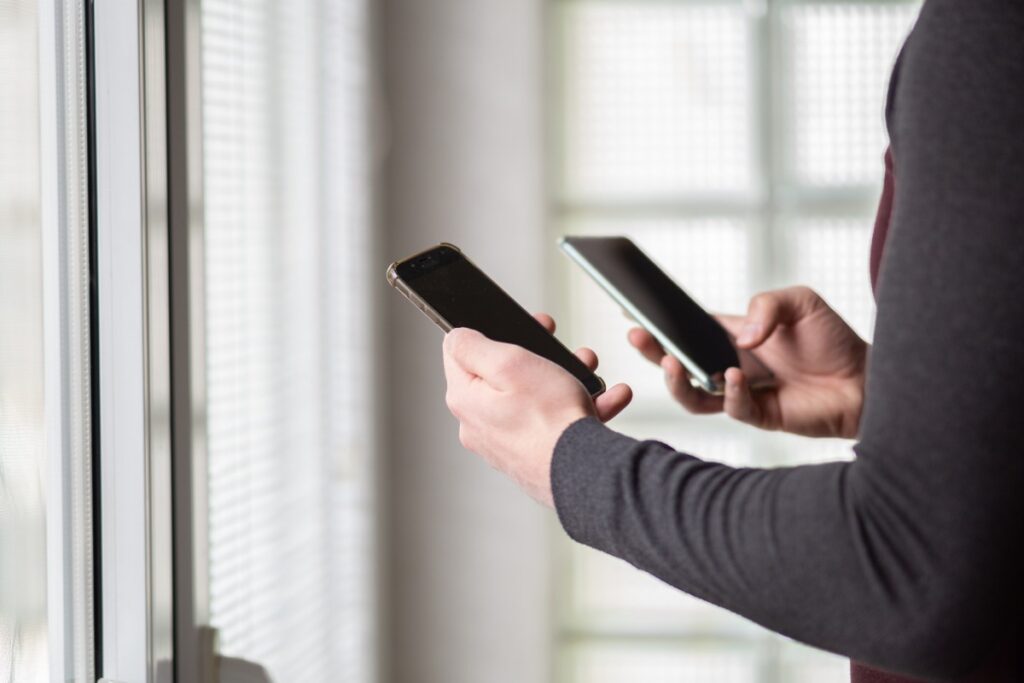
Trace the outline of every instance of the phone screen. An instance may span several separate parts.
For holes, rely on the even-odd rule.
[[[633,308],[644,320],[637,320],[653,333],[658,331],[695,364],[711,379],[731,367],[741,367],[752,381],[771,376],[769,371],[749,352],[737,350],[725,329],[627,237],[567,237],[563,242],[589,265],[588,270],[596,271],[598,281],[623,305]]]
[[[477,330],[492,340],[519,345],[558,364],[576,377],[593,397],[604,390],[603,382],[499,286],[455,249],[442,246],[399,263],[396,268],[398,277],[415,293],[453,327],[465,327]]]

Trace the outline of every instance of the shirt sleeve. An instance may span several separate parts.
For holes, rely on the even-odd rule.
[[[949,679],[967,673],[986,657],[1020,603],[1019,580],[1024,499],[1024,285],[1024,40],[1024,9],[1010,2],[929,0],[907,45],[890,125],[897,178],[891,226],[878,289],[878,312],[860,434],[854,461],[778,469],[740,469],[701,460],[657,442],[632,440],[587,417],[568,427],[555,448],[551,476],[557,513],[573,539],[624,559],[676,587],[797,640],[883,668],[919,677]]]

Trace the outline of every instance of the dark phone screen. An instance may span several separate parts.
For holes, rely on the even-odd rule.
[[[672,340],[675,346],[710,376],[740,365],[739,357],[730,337],[723,327],[685,292],[641,250],[629,239],[621,237],[572,237],[564,240],[579,253],[662,333]]]
[[[575,356],[501,288],[457,251],[447,247],[440,247],[403,262],[397,266],[398,276],[418,295],[454,327],[465,327],[477,330],[492,340],[516,344],[552,361],[564,368],[576,377],[593,397],[603,390],[602,382]]]

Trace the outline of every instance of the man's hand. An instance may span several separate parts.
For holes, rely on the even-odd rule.
[[[460,440],[464,447],[484,457],[492,466],[508,475],[536,500],[548,506],[553,505],[550,483],[550,466],[554,448],[563,431],[576,420],[592,415],[608,421],[628,405],[632,397],[630,387],[621,384],[611,388],[594,401],[575,377],[554,363],[515,345],[496,342],[473,330],[458,327],[446,335],[443,346],[444,365],[447,382],[446,404],[460,423]],[[592,350],[584,348],[575,353],[592,371],[599,361]],[[537,315],[538,319],[553,333],[555,323],[549,316]]]
[[[691,386],[687,374],[679,361],[666,353],[649,333],[639,328],[630,329],[628,340],[650,361],[662,367],[670,393],[689,411],[698,414],[724,412],[735,419],[768,430],[778,430],[809,436],[856,437],[861,413],[868,346],[817,293],[807,287],[794,287],[757,295],[752,299],[746,316],[718,316],[719,321],[735,337],[738,348],[754,350],[776,376],[776,387],[752,392],[741,369],[732,368],[727,371],[725,397],[710,395]]]

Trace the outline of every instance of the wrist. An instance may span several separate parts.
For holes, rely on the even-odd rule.
[[[846,391],[846,409],[841,413],[837,437],[848,439],[855,439],[858,434],[863,409],[865,390],[864,376],[852,380]]]

